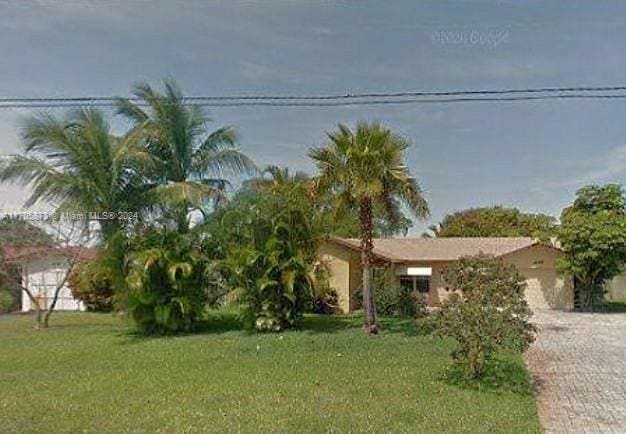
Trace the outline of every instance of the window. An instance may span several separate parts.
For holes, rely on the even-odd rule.
[[[413,276],[401,276],[400,279],[400,286],[403,291],[408,292],[412,292],[414,291],[414,287]]]
[[[400,285],[402,289],[408,292],[418,292],[424,294],[428,294],[430,289],[430,276],[400,276]]]
[[[429,293],[430,287],[430,276],[415,276],[416,290],[420,293],[425,294]]]

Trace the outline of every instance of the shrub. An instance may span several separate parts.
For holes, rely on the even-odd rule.
[[[337,292],[330,285],[330,271],[327,263],[322,261],[318,261],[313,264],[312,278],[313,286],[313,298],[311,304],[311,312],[313,313],[327,315],[335,314],[340,312],[339,305],[339,298]]]
[[[312,305],[312,312],[318,314],[329,315],[336,314],[339,310],[339,304],[338,295],[336,291],[332,289],[328,289],[327,291],[321,292],[316,293],[313,298]]]
[[[241,310],[248,326],[263,331],[276,331],[295,326],[305,311],[312,309],[314,268],[317,260],[317,241],[321,228],[308,197],[303,197],[299,190],[277,188],[263,194],[250,192],[239,194],[232,203],[214,213],[203,226],[197,229],[201,236],[206,254],[215,260],[220,274],[223,278],[222,284],[229,294],[235,294],[241,305]]]
[[[6,313],[13,309],[15,305],[16,301],[13,295],[9,291],[5,290],[0,290],[0,313]]]
[[[256,249],[248,247],[241,248],[231,253],[230,257],[224,262],[231,284],[235,287],[248,323],[260,331],[278,331],[295,326],[310,303],[312,292],[312,282],[309,263],[297,244],[292,242],[291,237],[292,227],[282,224],[268,224],[271,233]]]
[[[379,314],[384,316],[415,317],[425,315],[426,309],[426,301],[424,295],[413,291],[407,291],[400,286],[395,280],[395,276],[389,276],[390,270],[386,269],[377,269],[374,274],[375,294],[376,307]]]
[[[287,203],[276,203],[274,209],[253,214],[253,235],[249,244],[236,247],[232,247],[226,259],[221,262],[223,272],[231,286],[236,291],[248,324],[260,331],[276,331],[295,326],[301,318],[305,310],[311,305],[313,290],[313,278],[312,280],[314,243],[308,221],[302,210]]]
[[[113,282],[114,280],[113,271],[98,259],[81,263],[76,266],[68,277],[67,285],[70,289],[74,298],[83,302],[89,311],[97,311],[108,312],[114,309],[114,291]]]
[[[443,302],[438,317],[439,326],[438,334],[452,338],[457,342],[457,348],[453,354],[453,358],[464,370],[467,378],[478,378],[483,374],[485,366],[497,350],[506,348],[522,352],[533,340],[534,327],[528,322],[531,312],[524,298],[524,289],[525,283],[514,266],[507,266],[501,260],[484,255],[473,257],[466,257],[444,270],[443,278],[456,292]]]
[[[205,290],[204,273],[207,265],[199,251],[194,247],[187,236],[172,232],[156,231],[138,240],[130,255],[129,273],[127,278],[128,288],[128,309],[141,332],[148,334],[171,334],[192,331],[201,321],[208,295]]]

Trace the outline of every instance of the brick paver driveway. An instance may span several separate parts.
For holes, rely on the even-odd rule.
[[[526,354],[527,362],[535,380],[538,391],[540,421],[549,433],[626,433],[626,314],[595,314],[540,311],[533,318],[539,329],[537,339]]]

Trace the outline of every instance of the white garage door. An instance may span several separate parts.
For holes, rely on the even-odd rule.
[[[549,309],[550,307],[546,297],[549,299],[554,292],[557,280],[557,278],[555,270],[547,269],[523,269],[519,271],[526,279],[525,297],[531,309]]]

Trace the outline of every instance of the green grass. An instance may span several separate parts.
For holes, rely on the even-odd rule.
[[[34,331],[32,316],[0,315],[0,432],[32,432],[351,432],[539,432],[535,403],[521,359],[517,357],[504,359],[488,380],[472,387],[461,387],[449,376],[443,375],[448,362],[449,343],[431,337],[417,336],[409,321],[384,320],[385,331],[375,338],[362,335],[357,317],[307,317],[302,330],[273,335],[251,334],[238,330],[238,322],[226,315],[215,317],[205,333],[171,338],[145,338],[134,335],[131,328],[120,318],[107,314],[59,314],[53,316],[50,330]]]

